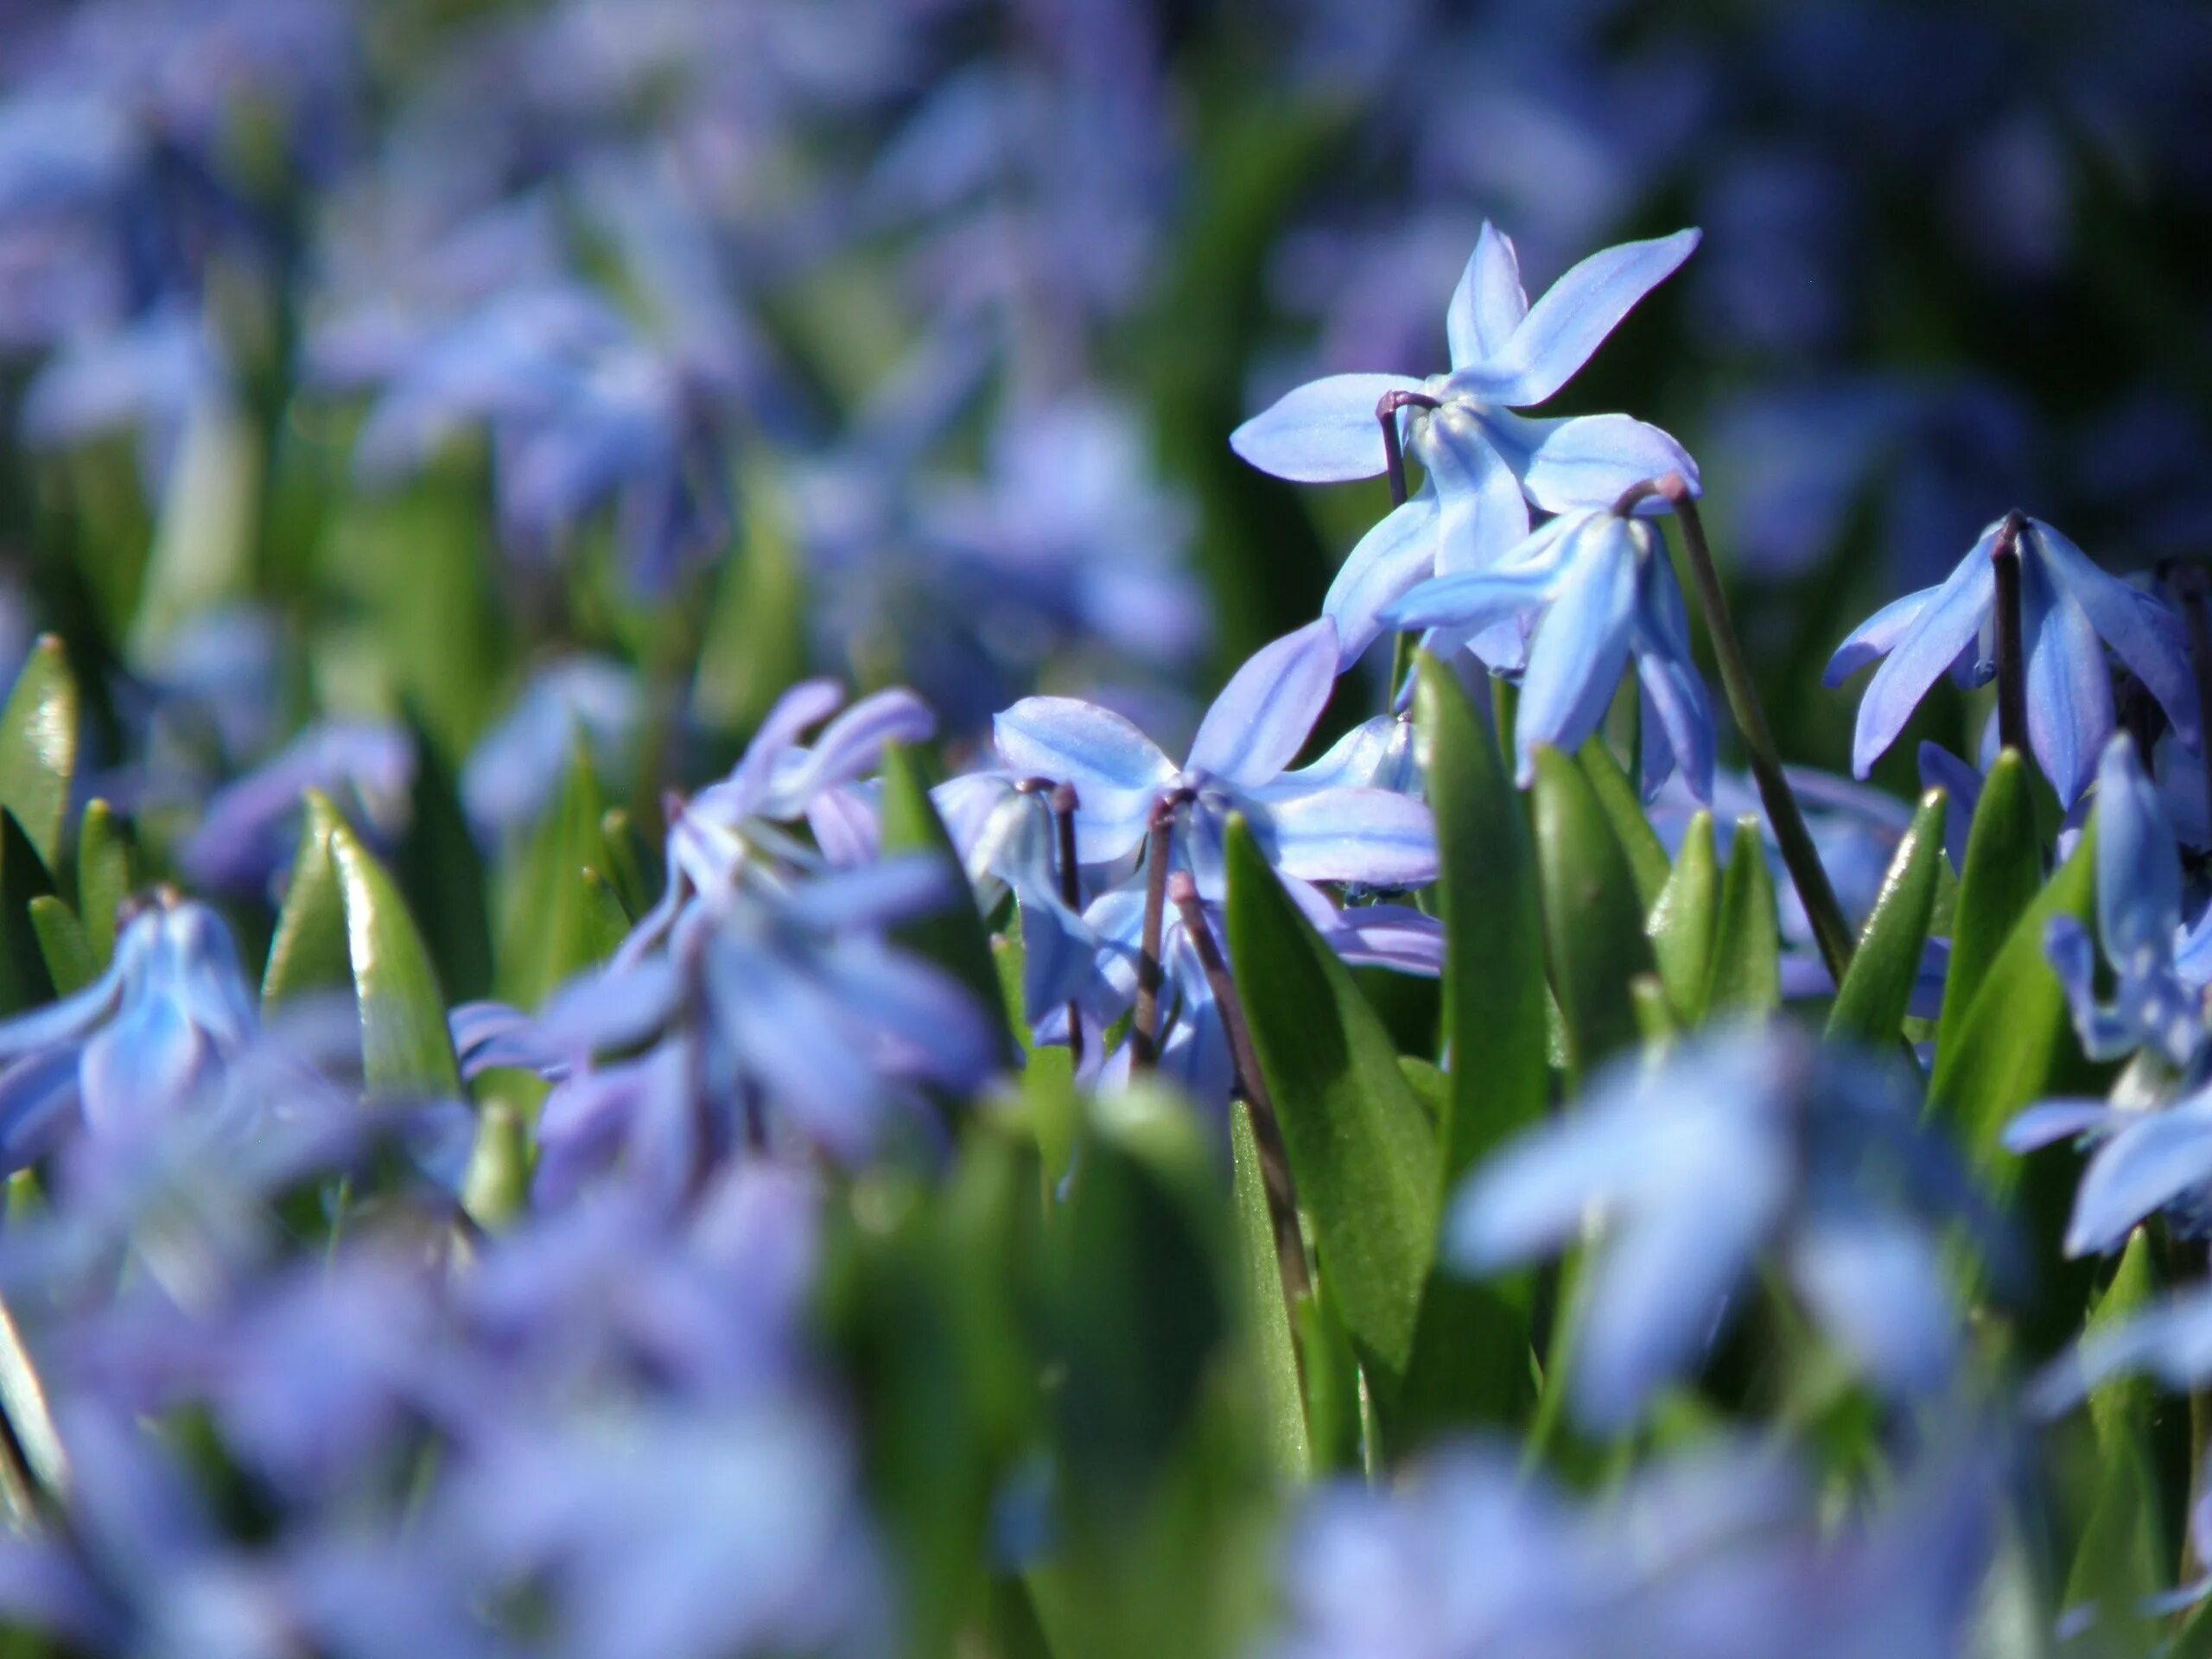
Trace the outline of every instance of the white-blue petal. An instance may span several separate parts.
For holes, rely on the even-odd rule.
[[[1330,376],[1300,385],[1235,429],[1229,442],[1236,453],[1257,468],[1291,481],[1318,483],[1345,481],[1375,476],[1385,469],[1385,453],[1376,406],[1390,390],[1419,391],[1423,384],[1418,378],[1390,374],[1361,373]]]

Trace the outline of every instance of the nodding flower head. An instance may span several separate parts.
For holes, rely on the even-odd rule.
[[[0,1023],[0,1166],[11,1173],[53,1149],[79,1120],[95,1135],[122,1135],[184,1106],[249,1042],[257,1027],[257,1008],[228,927],[216,912],[164,886],[130,903],[122,914],[112,960],[98,981],[60,1001]]]

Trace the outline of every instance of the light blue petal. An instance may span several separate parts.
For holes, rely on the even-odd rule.
[[[112,1013],[123,991],[125,974],[158,937],[159,918],[149,912],[125,926],[109,966],[95,982],[57,1002],[26,1011],[0,1023],[0,1064],[60,1045],[78,1043]]]
[[[2097,770],[2097,897],[2099,928],[2107,958],[2124,976],[2170,963],[2183,912],[2178,851],[2158,791],[2141,767],[2132,739],[2125,732],[2115,734],[2106,746]]]
[[[1264,810],[1264,824],[1255,818],[1280,872],[1305,880],[1351,882],[1387,888],[1421,886],[1435,880],[1437,862],[1433,818],[1427,805],[1411,797],[1380,789],[1338,788],[1315,791],[1296,798],[1270,802]]]
[[[1387,715],[1374,716],[1351,729],[1315,761],[1306,766],[1283,773],[1276,781],[1254,792],[1262,800],[1275,798],[1278,791],[1286,798],[1320,789],[1348,787],[1384,789],[1417,795],[1421,780],[1414,750],[1414,731],[1412,722]]]
[[[1376,967],[1429,977],[1440,976],[1444,963],[1444,938],[1440,922],[1407,906],[1390,904],[1336,906],[1322,891],[1306,881],[1287,877],[1282,885],[1325,940],[1347,965]]]
[[[1447,335],[1452,369],[1472,368],[1503,350],[1528,312],[1529,303],[1520,279],[1517,254],[1511,239],[1485,219],[1474,250],[1459,281],[1446,313]]]
[[[1255,788],[1274,779],[1296,757],[1328,701],[1335,683],[1339,656],[1335,624],[1326,616],[1262,648],[1237,671],[1206,712],[1191,747],[1186,772],[1204,773],[1244,788]]]
[[[2045,930],[2045,954],[2066,996],[2076,1033],[2086,1053],[2093,1059],[2113,1059],[2126,1055],[2140,1045],[2141,1036],[2098,1001],[2095,990],[2095,950],[2089,931],[2074,916],[2053,916]]]
[[[925,742],[936,734],[935,715],[915,693],[904,688],[889,688],[861,699],[833,719],[804,756],[788,750],[772,772],[772,782],[758,810],[765,816],[783,820],[797,817],[823,790],[852,782],[877,768],[886,744]]]
[[[1644,295],[1681,266],[1698,245],[1700,232],[1692,228],[1662,238],[1618,245],[1590,256],[1566,272],[1535,304],[1502,349],[1475,368],[1454,372],[1453,386],[1484,402],[1517,408],[1541,404],[1561,389]]]
[[[1932,588],[1909,594],[1883,607],[1866,620],[1837,647],[1823,675],[1823,684],[1832,688],[1839,685],[1859,669],[1889,654],[1906,637],[1930,602],[1942,589]]]
[[[107,1137],[136,1135],[185,1103],[214,1057],[206,1039],[168,997],[149,997],[131,1007],[86,1046],[80,1074],[85,1120],[94,1133]]]
[[[2018,1157],[2063,1141],[2068,1141],[2125,1123],[2128,1116],[2101,1100],[2057,1099],[2043,1102],[2022,1110],[2005,1127],[2000,1142],[2007,1151]]]
[[[1417,378],[1389,374],[1338,374],[1308,382],[1291,391],[1264,411],[1241,424],[1230,435],[1231,448],[1249,463],[1275,476],[1297,482],[1320,483],[1344,481],[1376,476],[1384,471],[1385,454],[1376,406],[1390,391],[1420,391],[1423,383]]]
[[[2212,1287],[2199,1287],[2173,1296],[2134,1316],[2090,1333],[2075,1349],[2040,1372],[2026,1392],[2025,1405],[2033,1414],[2047,1418],[2060,1415],[2106,1381],[2115,1376],[2148,1372],[2175,1389],[2195,1389],[2212,1377]]]
[[[10,1175],[36,1162],[55,1146],[66,1132],[77,1109],[80,1054],[75,1048],[64,1048],[48,1052],[21,1061],[0,1072],[0,1175]]]
[[[843,703],[843,690],[833,680],[818,679],[794,684],[772,705],[736,766],[725,779],[701,792],[701,800],[714,800],[734,819],[751,816],[767,790],[777,765],[807,730],[830,716]]]
[[[2166,1109],[2145,1113],[2107,1140],[2092,1156],[2082,1176],[2064,1248],[2070,1257],[2117,1249],[2133,1228],[2164,1205],[2212,1179],[2212,1093],[2200,1092]]]
[[[2182,623],[2163,602],[2098,569],[2069,538],[2043,522],[2031,519],[2029,541],[2058,587],[2080,607],[2096,632],[2154,695],[2185,745],[2200,747],[2198,698]]]
[[[1918,749],[1918,770],[1923,789],[1943,789],[1949,798],[1945,823],[1945,849],[1955,872],[1963,870],[1973,817],[1978,808],[1984,782],[1982,773],[1940,745],[1924,741]]]
[[[1323,614],[1334,621],[1338,632],[1339,669],[1350,667],[1382,632],[1381,612],[1434,569],[1440,540],[1440,521],[1433,474],[1410,498],[1376,523],[1354,547],[1332,583],[1323,604]]]
[[[1527,499],[1511,464],[1491,442],[1485,420],[1460,406],[1448,405],[1433,414],[1421,428],[1415,450],[1436,487],[1441,516],[1435,569],[1439,575],[1484,571],[1498,567],[1529,539],[1530,518]]]
[[[1555,513],[1582,508],[1611,507],[1630,486],[1677,472],[1696,490],[1700,479],[1695,462],[1672,436],[1658,428],[1624,415],[1610,414],[1539,420],[1497,410],[1484,419],[1497,447],[1514,465],[1528,498],[1540,508]],[[1637,513],[1652,517],[1671,511],[1664,498],[1652,497],[1638,505]]]
[[[2022,588],[2023,626],[2027,640],[2025,702],[2031,746],[2064,808],[2070,809],[2089,784],[2114,722],[2110,673],[2103,651],[2085,613],[2065,595],[2053,591],[2049,575],[2032,563],[2024,562]]]
[[[1533,781],[1536,747],[1548,745],[1573,752],[1594,732],[1612,701],[1628,659],[1634,631],[1637,584],[1635,557],[1625,540],[1609,537],[1591,542],[1579,552],[1577,567],[1562,585],[1531,642],[1516,720],[1518,779],[1524,787]]]
[[[1642,562],[1635,648],[1646,706],[1642,737],[1645,763],[1643,783],[1647,801],[1657,792],[1675,762],[1680,763],[1692,796],[1703,803],[1712,801],[1715,741],[1707,690],[1692,654],[1686,610],[1669,560],[1656,550]]]
[[[1993,531],[1968,554],[1949,578],[1936,590],[1891,650],[1865,690],[1854,730],[1853,770],[1856,777],[1866,778],[1875,760],[1891,746],[1928,690],[1974,638],[1993,601],[1994,575],[1988,553]],[[1837,652],[1839,661],[1851,647],[1848,643]]]
[[[994,742],[1011,771],[1017,776],[1039,776],[1073,784],[1077,792],[1077,831],[1079,859],[1085,864],[1109,862],[1131,850],[1143,837],[1154,800],[1176,779],[1177,768],[1141,732],[1119,715],[1071,698],[1031,696],[995,717]]]
[[[1872,1379],[1892,1393],[1912,1396],[1933,1394],[1950,1379],[1956,1352],[1957,1313],[1946,1289],[1942,1264],[1922,1230],[1892,1217],[1866,1212],[1818,1218],[1800,1230],[1790,1252],[1792,1274],[1821,1328],[1856,1360]]]
[[[1478,573],[1445,576],[1421,583],[1384,611],[1384,621],[1399,629],[1447,628],[1464,632],[1478,632],[1502,620],[1510,620],[1549,599],[1556,579],[1554,572]]]

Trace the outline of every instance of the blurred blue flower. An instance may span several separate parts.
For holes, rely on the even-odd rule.
[[[357,829],[379,844],[389,845],[406,825],[416,760],[412,741],[404,728],[382,721],[334,720],[312,726],[251,772],[223,787],[209,798],[198,827],[178,851],[179,866],[195,884],[223,893],[250,894],[263,892],[288,866],[294,851],[305,791],[315,789],[329,796]]]
[[[994,742],[1010,774],[1073,784],[1077,791],[1076,831],[1078,859],[1084,867],[1114,865],[1138,849],[1162,800],[1175,802],[1174,864],[1191,869],[1208,901],[1222,897],[1221,844],[1230,815],[1242,812],[1280,872],[1303,880],[1351,882],[1387,888],[1418,886],[1434,879],[1433,830],[1426,805],[1394,790],[1346,781],[1341,759],[1325,760],[1311,772],[1288,769],[1331,697],[1340,658],[1334,624],[1325,617],[1263,647],[1236,671],[1208,709],[1180,766],[1126,720],[1095,705],[1065,697],[1027,697],[1001,713],[994,724]]]
[[[1944,1386],[1954,1369],[1959,1328],[1941,1252],[1944,1228],[1973,1205],[1965,1172],[1918,1126],[1920,1100],[1904,1077],[1866,1055],[1824,1046],[1788,1026],[1725,1031],[1689,1040],[1656,1063],[1623,1058],[1590,1084],[1573,1116],[1530,1133],[1472,1174],[1454,1201],[1446,1235],[1448,1257],[1465,1271],[1489,1273],[1569,1248],[1594,1212],[1605,1230],[1580,1309],[1572,1402],[1592,1428],[1611,1433],[1630,1426],[1660,1385],[1692,1370],[1758,1261],[1770,1256],[1783,1265],[1815,1324],[1877,1386],[1893,1395],[1919,1399]]]
[[[1391,393],[1409,398],[1389,416],[1427,473],[1420,489],[1370,531],[1348,557],[1330,590],[1324,613],[1338,624],[1342,664],[1355,661],[1377,635],[1382,610],[1424,575],[1485,570],[1529,535],[1530,504],[1548,512],[1609,505],[1633,484],[1678,472],[1694,486],[1697,467],[1669,435],[1622,415],[1533,421],[1511,411],[1546,401],[1563,387],[1639,299],[1675,270],[1698,245],[1698,232],[1607,249],[1573,267],[1532,308],[1521,285],[1517,257],[1510,239],[1486,224],[1446,312],[1452,371],[1424,380],[1398,374],[1337,374],[1299,387],[1235,430],[1230,444],[1251,465],[1295,482],[1334,482],[1372,476],[1386,469],[1382,401]]]
[[[2021,572],[2022,632],[2026,660],[2025,696],[2031,747],[2064,805],[2070,807],[2087,785],[2115,722],[2111,677],[2100,639],[2144,682],[2187,743],[2198,743],[2196,690],[2178,620],[2162,601],[2100,570],[2066,537],[2031,518],[2017,538]],[[1860,625],[1835,651],[1824,677],[1832,687],[1866,664],[1885,658],[1862,697],[1853,741],[1853,773],[1862,779],[1900,732],[1919,701],[1947,668],[1963,682],[1985,683],[1995,672],[1990,633],[1996,586],[1992,555],[2004,526],[2002,520],[1990,524],[1947,581],[1892,602]]]
[[[583,744],[599,776],[619,778],[642,714],[643,697],[635,672],[618,662],[601,657],[575,657],[555,662],[535,673],[510,712],[480,739],[461,771],[460,787],[464,806],[478,837],[489,843],[537,821],[556,794],[579,743]]]
[[[257,1006],[228,927],[214,912],[163,888],[138,904],[120,926],[112,960],[99,980],[58,1002],[0,1021],[0,1164],[10,1172],[27,1166],[56,1147],[79,1121],[97,1137],[129,1139],[187,1105],[251,1039],[258,1027]]]
[[[1469,639],[1508,621],[1529,636],[1515,729],[1520,783],[1532,782],[1535,750],[1545,745],[1573,751],[1598,730],[1632,658],[1643,693],[1643,766],[1646,794],[1655,793],[1679,764],[1692,795],[1709,800],[1713,790],[1713,733],[1706,690],[1692,654],[1687,611],[1662,541],[1649,522],[1618,514],[1609,506],[1561,513],[1484,569],[1422,582],[1384,610],[1382,620],[1396,629],[1441,629],[1452,640]]]

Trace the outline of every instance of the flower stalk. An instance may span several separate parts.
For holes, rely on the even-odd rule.
[[[2021,564],[2018,540],[2028,521],[2017,508],[2006,515],[1990,551],[1995,582],[1994,625],[1999,735],[2001,746],[2025,754],[2030,744],[2025,686],[2025,652],[2023,620]]]
[[[1175,817],[1189,799],[1188,791],[1179,790],[1162,795],[1154,806],[1149,823],[1145,858],[1147,880],[1137,968],[1136,994],[1129,1039],[1132,1071],[1144,1071],[1157,1065],[1160,995],[1165,978],[1161,957],[1173,831]]]

